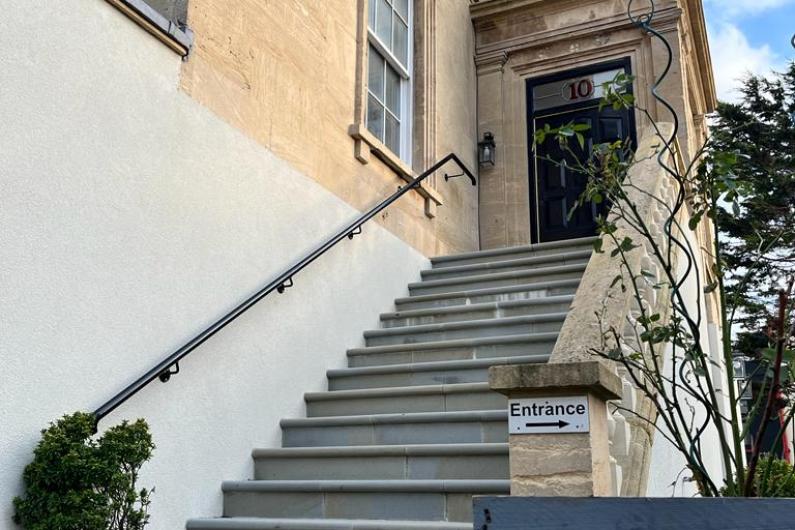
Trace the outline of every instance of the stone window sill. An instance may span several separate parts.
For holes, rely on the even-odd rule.
[[[352,124],[349,129],[349,135],[355,139],[355,158],[363,164],[369,164],[371,154],[373,154],[393,170],[399,177],[408,182],[412,181],[417,176],[410,166],[401,159],[371,133],[361,124]],[[425,215],[430,218],[436,217],[436,208],[443,204],[443,198],[435,189],[427,185],[427,181],[423,181],[416,190],[425,200]]]
[[[193,34],[191,30],[169,20],[151,7],[143,0],[105,0],[110,4],[118,9],[137,24],[182,57],[187,57],[193,42]]]

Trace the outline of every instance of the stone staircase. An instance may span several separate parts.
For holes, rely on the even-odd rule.
[[[396,300],[396,311],[381,315],[382,328],[365,332],[366,346],[347,351],[349,368],[328,371],[328,391],[305,394],[307,418],[282,419],[283,448],[254,450],[254,480],[223,482],[224,518],[189,520],[187,529],[277,529],[468,529],[472,529],[472,495],[509,495],[506,399],[488,389],[487,378],[489,365],[547,361],[591,253],[592,238],[434,258],[433,268],[422,272],[422,282],[409,284],[410,296]]]

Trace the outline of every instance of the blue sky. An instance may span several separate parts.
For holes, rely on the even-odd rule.
[[[782,69],[784,65],[795,58],[795,49],[790,45],[790,40],[795,32],[795,0],[704,0],[705,12],[710,35],[710,44],[719,98],[728,101],[736,100],[737,96],[735,89],[739,84],[738,79],[747,73],[766,74],[772,69]]]

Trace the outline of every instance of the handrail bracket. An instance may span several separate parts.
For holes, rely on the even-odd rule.
[[[174,370],[168,369],[160,373],[158,377],[162,383],[166,383],[170,380],[172,375],[177,375],[180,371],[179,362],[175,362],[173,366],[174,366]]]

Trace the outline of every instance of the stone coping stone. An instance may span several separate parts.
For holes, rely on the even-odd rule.
[[[511,397],[528,396],[553,393],[561,394],[586,391],[607,401],[621,399],[622,393],[622,380],[606,363],[594,360],[585,362],[507,365],[493,366],[489,369],[489,385],[491,389]]]

